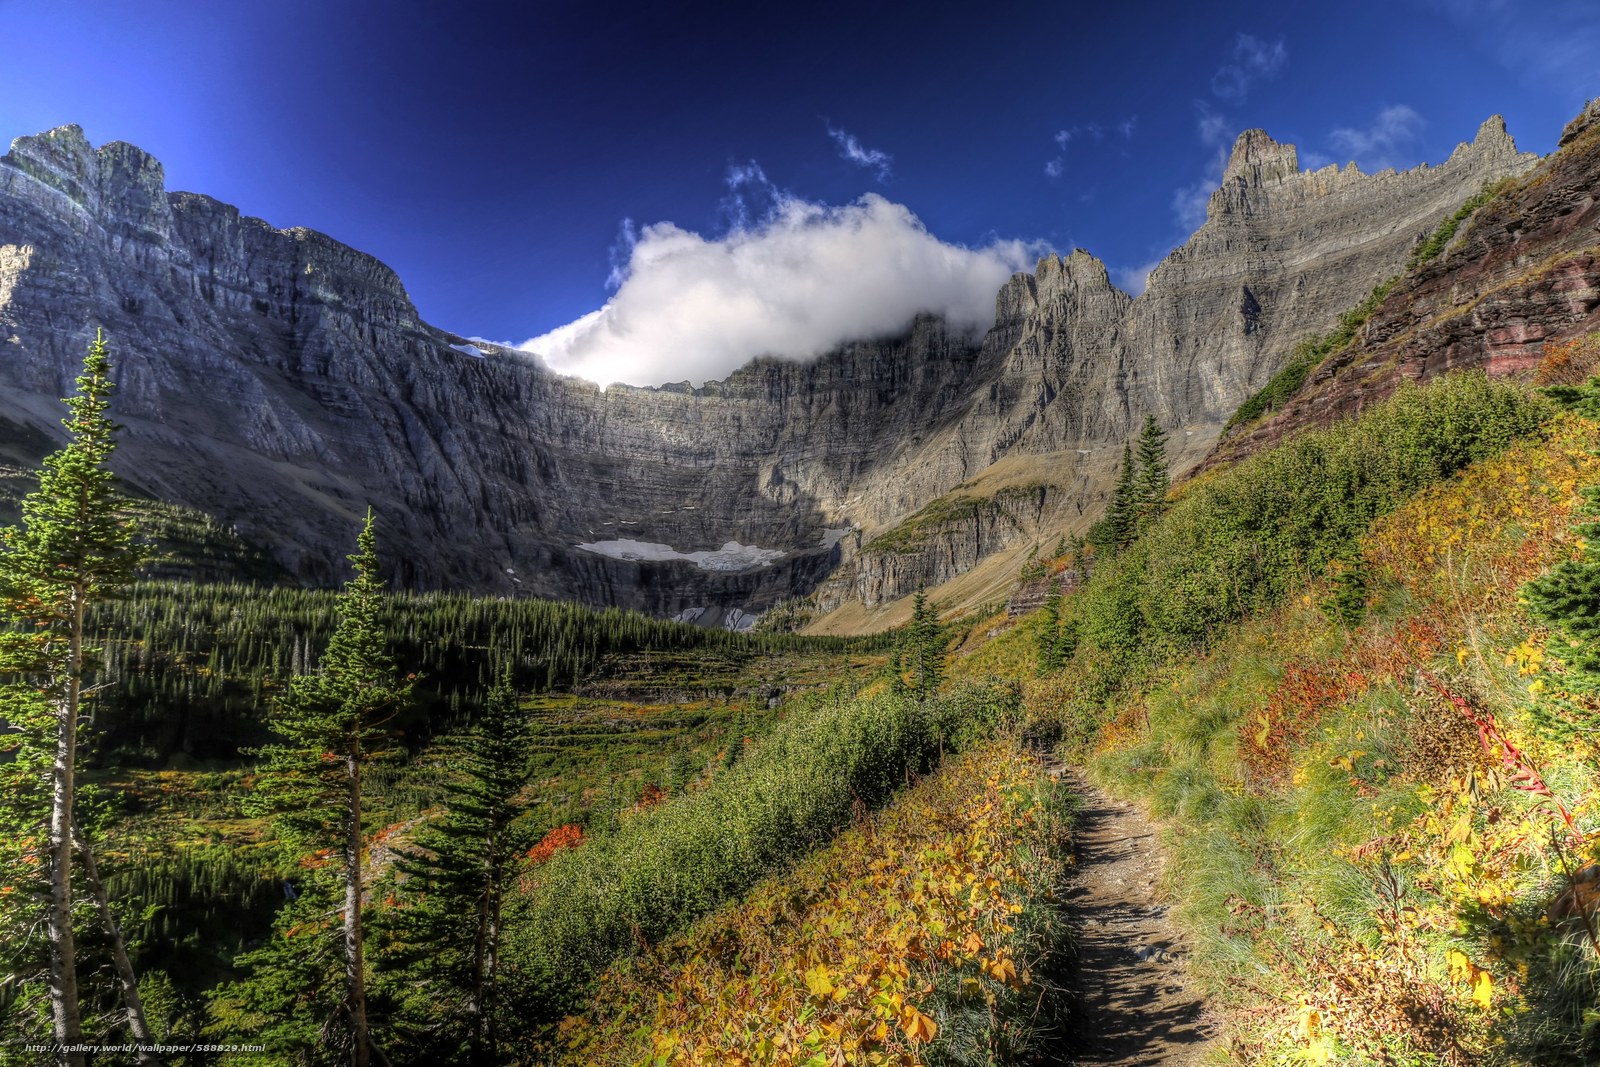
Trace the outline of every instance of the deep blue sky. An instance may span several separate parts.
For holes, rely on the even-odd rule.
[[[1142,5],[990,2],[962,6],[819,0],[804,4],[434,3],[274,0],[269,4],[189,0],[0,0],[0,141],[73,121],[95,142],[131,140],[165,162],[170,188],[203,191],[281,226],[307,225],[378,256],[398,270],[427,320],[463,333],[520,341],[601,306],[623,222],[667,222],[715,238],[729,226],[728,168],[756,161],[774,186],[807,201],[842,206],[871,191],[912,210],[939,239],[976,246],[998,236],[1089,248],[1127,278],[1188,235],[1183,206],[1211,187],[1218,146],[1252,125],[1300,145],[1303,163],[1357,158],[1366,168],[1440,161],[1490,113],[1502,112],[1522,148],[1549,152],[1564,122],[1600,90],[1600,4],[1592,0],[1394,0],[1340,4],[1259,3]],[[841,158],[842,136],[890,157],[886,167]]]

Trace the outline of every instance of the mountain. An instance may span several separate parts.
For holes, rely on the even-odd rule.
[[[554,596],[734,624],[782,599],[815,593],[824,610],[871,608],[1095,517],[1125,437],[1150,412],[1171,432],[1175,466],[1202,459],[1235,409],[1278,370],[1295,341],[1321,329],[1402,267],[1417,242],[1485,185],[1532,168],[1496,116],[1440,165],[1365,176],[1354,165],[1301,172],[1295,149],[1254,130],[1239,136],[1202,228],[1154,270],[1137,299],[1111,285],[1104,264],[1084,251],[1041,259],[1034,274],[1014,276],[997,295],[995,327],[973,340],[924,315],[903,336],[852,343],[807,364],[758,358],[720,383],[608,389],[551,374],[534,358],[425,324],[394,272],[374,259],[309,229],[277,229],[204,195],[166,191],[160,162],[125,142],[92,147],[75,126],[17,139],[0,165],[0,450],[13,459],[42,449],[94,328],[105,327],[118,367],[123,473],[138,492],[216,516],[305,582],[338,580],[358,516],[372,503],[399,583],[501,594]]]
[[[1600,329],[1600,101],[1594,101],[1564,129],[1556,151],[1522,182],[1487,203],[1437,257],[1409,273],[1390,291],[1349,347],[1330,356],[1279,410],[1220,440],[1206,463],[1211,466],[1268,446],[1299,430],[1332,424],[1391,394],[1402,381],[1423,381],[1458,368],[1480,367],[1495,375],[1528,371],[1539,361],[1547,343]]]

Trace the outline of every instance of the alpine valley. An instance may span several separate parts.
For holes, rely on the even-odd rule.
[[[1024,1064],[1592,1067],[1600,1058],[1600,107],[1592,101],[1545,156],[1520,151],[1496,115],[1437,163],[1367,175],[1353,163],[1302,170],[1297,149],[1253,128],[1233,140],[1199,228],[1130,295],[1090,251],[1050,253],[998,289],[992,325],[974,334],[925,309],[894,335],[861,337],[806,362],[757,352],[723,380],[641,387],[564,378],[531,352],[429,326],[392,269],[328,235],[274,226],[200,193],[167,191],[162,163],[130,143],[91,144],[77,125],[15,139],[0,168],[0,1063],[405,1067],[1020,1067]],[[1235,101],[1285,63],[1284,45],[1240,33],[1210,99]],[[889,157],[824,121],[845,162],[887,174]]]
[[[923,584],[954,604],[992,600],[1029,547],[1084,528],[1103,508],[1123,442],[1149,414],[1171,434],[1179,470],[1203,458],[1234,411],[1279,371],[1297,341],[1329,329],[1472,195],[1534,166],[1494,117],[1440,165],[1365,176],[1352,165],[1301,172],[1295,148],[1256,130],[1240,135],[1201,228],[1157,267],[1137,299],[1113,287],[1102,262],[1082,250],[1047,256],[996,294],[994,328],[974,339],[924,315],[901,336],[861,339],[808,364],[759,358],[719,383],[608,390],[549,373],[531,356],[429,327],[388,267],[317,232],[277,229],[203,195],[166,191],[161,163],[128,143],[92,147],[75,126],[17,139],[0,163],[0,409],[12,455],[27,460],[55,434],[55,411],[95,325],[122,351],[119,403],[127,479],[137,492],[207,513],[263,548],[296,580],[329,585],[340,576],[349,527],[370,503],[383,517],[400,586],[567,599],[717,623],[751,619],[782,600],[811,596],[834,630],[876,628],[904,614],[884,610]],[[1488,323],[1452,343],[1451,365],[1526,366],[1528,337]],[[1531,338],[1572,325],[1558,316]]]

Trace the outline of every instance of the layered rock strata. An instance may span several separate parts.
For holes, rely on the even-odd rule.
[[[1280,411],[1219,441],[1206,464],[1225,462],[1274,444],[1297,430],[1331,424],[1389,395],[1405,381],[1424,381],[1453,370],[1477,368],[1495,377],[1527,371],[1539,361],[1548,342],[1600,330],[1600,104],[1598,100],[1565,129],[1557,152],[1473,214],[1439,256],[1408,274],[1388,295],[1350,346],[1327,359]]]
[[[762,358],[706,387],[608,388],[552,375],[531,357],[429,327],[386,265],[314,231],[277,228],[203,195],[166,192],[160,162],[127,143],[93,148],[75,126],[17,140],[0,162],[0,422],[52,433],[89,335],[104,326],[116,356],[124,474],[141,490],[230,521],[305,581],[338,581],[359,515],[372,503],[399,582],[416,587],[462,587],[493,594],[558,596],[674,614],[697,608],[752,611],[828,583],[833,601],[894,599],[1068,514],[1092,519],[1124,437],[1150,411],[1173,433],[1175,463],[1199,458],[1233,409],[1275,371],[1295,338],[1323,327],[1401,265],[1415,242],[1483,184],[1530,167],[1496,119],[1440,166],[1366,176],[1351,167],[1300,172],[1294,150],[1254,130],[1240,137],[1202,229],[1157,267],[1137,300],[1111,285],[1104,265],[1086,253],[1047,257],[998,293],[994,328],[970,339],[923,315],[900,337],[853,343],[805,365]],[[1029,484],[1046,485],[1032,514],[981,529],[937,532],[903,551],[869,550],[885,531],[999,462],[1030,465]]]

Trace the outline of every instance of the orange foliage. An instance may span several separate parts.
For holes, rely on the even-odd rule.
[[[527,854],[528,859],[533,865],[545,862],[557,851],[564,848],[574,848],[582,844],[584,837],[581,827],[574,824],[568,824],[552,828]]]

